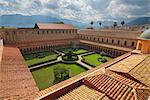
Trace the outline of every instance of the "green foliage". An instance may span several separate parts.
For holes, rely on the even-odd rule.
[[[64,22],[54,22],[54,24],[64,24]]]
[[[70,78],[69,75],[69,70],[67,69],[63,66],[58,66],[54,68],[54,75],[55,79],[53,83],[54,84],[56,84],[69,78]]]
[[[102,58],[106,58],[107,60],[111,60],[113,58],[106,56],[102,56],[99,54],[90,54],[92,55],[83,56],[84,59],[83,60],[87,63],[96,67],[97,66],[103,63],[104,62],[102,62],[97,59]]]
[[[40,63],[52,60],[55,60],[57,58],[58,54],[56,54],[53,52],[49,52],[45,51],[47,52],[31,53],[33,54],[24,55],[25,60],[27,65],[30,66]]]
[[[121,23],[122,27],[125,23],[123,20]]]
[[[98,58],[98,61],[103,63],[107,62],[107,59],[105,58]]]
[[[69,70],[69,76],[72,77],[85,71],[86,71],[84,68],[76,64],[71,64],[57,63],[58,64],[48,65],[47,66],[34,70],[32,70],[32,74],[35,81],[37,85],[40,90],[47,88],[50,86],[54,85],[54,79],[56,84],[56,81],[58,84],[58,81],[61,82],[58,80],[55,80],[54,71],[55,67],[64,67],[64,68]]]
[[[115,28],[117,26],[117,22],[114,22],[113,25]]]

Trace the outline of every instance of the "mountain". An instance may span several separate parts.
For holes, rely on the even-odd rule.
[[[26,16],[18,14],[14,14],[12,15],[4,15],[0,16],[0,26],[10,27],[23,28],[33,28],[36,22],[37,23],[49,23],[58,22],[62,21],[67,24],[72,24],[76,27],[78,28],[82,28],[86,25],[83,23],[71,20],[66,19],[62,19],[49,16],[39,15]]]
[[[133,20],[126,24],[129,25],[139,25],[150,24],[150,17],[139,17],[141,18],[137,18]]]

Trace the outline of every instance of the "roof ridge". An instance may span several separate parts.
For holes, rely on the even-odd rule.
[[[114,79],[114,80],[118,81],[123,84],[135,89],[138,88],[138,89],[150,89],[149,87],[147,87],[145,84],[142,84],[143,85],[142,87],[135,87],[131,85],[126,83],[118,80],[120,80],[114,77],[114,76],[112,76],[112,74],[109,74],[107,72],[105,73],[107,76]],[[126,80],[134,82],[134,83],[139,83],[140,85],[141,83],[135,81],[128,78],[127,78],[114,72],[110,72],[116,75],[116,77],[120,76],[126,79]],[[145,86],[143,87],[143,86]],[[145,87],[146,87],[146,88]]]

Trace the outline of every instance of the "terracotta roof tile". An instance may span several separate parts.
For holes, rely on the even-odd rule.
[[[107,95],[110,98],[114,100],[129,100],[127,99],[132,100],[136,99],[135,98],[133,91],[133,89],[137,89],[136,88],[140,89],[144,89],[148,91],[150,91],[150,89],[146,86],[141,83],[139,83],[133,80],[127,78],[116,73],[110,71],[106,71],[106,73],[104,74],[97,75],[92,77],[88,77],[84,79],[84,84],[103,93]],[[142,99],[140,100],[144,100],[146,99]],[[147,94],[148,95],[143,95],[145,96],[149,95]]]
[[[110,100],[106,95],[102,93],[88,87],[84,85],[82,85],[76,88],[64,95],[56,99],[59,100]]]
[[[1,75],[0,86],[0,99],[32,99],[36,97],[37,96],[36,94],[38,91],[38,89],[36,85],[28,68],[24,62],[24,60],[18,48],[12,47],[4,47],[2,56],[2,60],[0,68],[1,68],[0,77]]]

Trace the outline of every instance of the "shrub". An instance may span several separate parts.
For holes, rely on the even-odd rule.
[[[63,66],[58,66],[54,68],[54,73],[55,81],[54,79],[53,84],[56,84],[69,78],[70,78],[69,75],[69,70],[67,69]]]
[[[107,54],[103,51],[99,54],[102,56],[107,56]]]

